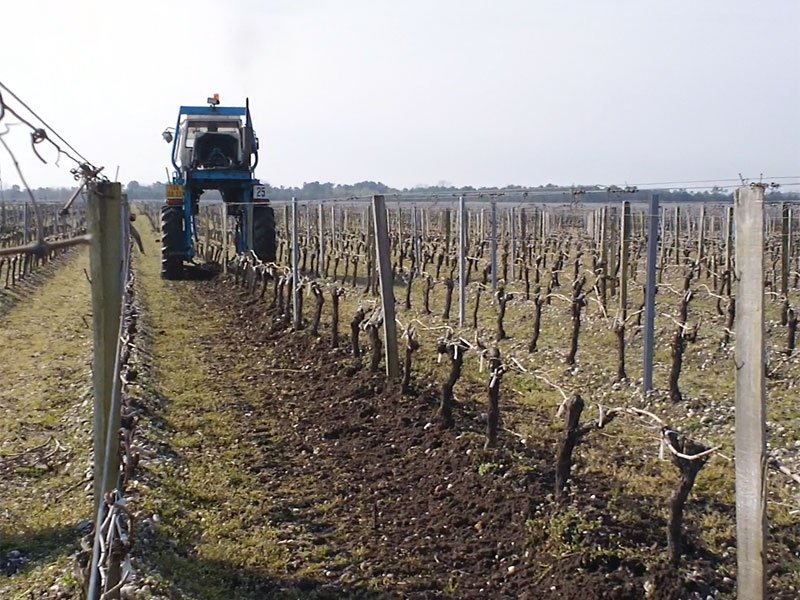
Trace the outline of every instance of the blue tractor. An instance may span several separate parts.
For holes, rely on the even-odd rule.
[[[195,257],[196,225],[200,197],[206,190],[218,190],[225,204],[226,214],[236,217],[236,252],[253,251],[263,262],[274,262],[276,253],[275,218],[267,196],[267,188],[254,177],[254,170],[258,163],[258,141],[252,126],[248,101],[245,107],[224,107],[219,105],[219,96],[215,95],[208,99],[208,106],[181,106],[174,130],[168,129],[162,134],[165,140],[173,145],[172,162],[175,169],[171,184],[167,185],[167,198],[161,212],[162,242],[162,279],[180,279],[184,275],[184,261],[190,261]]]

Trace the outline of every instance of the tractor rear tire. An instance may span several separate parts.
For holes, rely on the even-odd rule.
[[[161,275],[162,279],[169,280],[181,279],[183,275],[183,228],[184,216],[182,207],[174,206],[163,206],[161,210],[162,250]]]
[[[275,218],[272,206],[257,205],[253,207],[253,249],[256,255],[262,262],[269,263],[275,262],[277,246],[276,237]]]

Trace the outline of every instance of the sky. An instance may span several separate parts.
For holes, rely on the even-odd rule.
[[[222,105],[242,105],[247,96],[262,149],[257,177],[278,187],[313,181],[347,183],[371,179],[396,187],[440,184],[483,186],[562,184],[631,184],[759,176],[800,176],[800,3],[796,0],[208,0],[140,0],[133,2],[98,0],[4,0],[0,28],[0,81],[21,97],[81,153],[119,181],[164,182],[171,152],[160,133],[174,124],[179,105],[204,104],[209,94],[220,93]],[[34,157],[25,128],[12,125],[6,137],[31,187],[73,185],[66,158],[55,167],[55,153],[44,150],[47,166]],[[19,181],[9,156],[0,146],[0,175],[6,188]],[[0,129],[15,119],[6,113]]]

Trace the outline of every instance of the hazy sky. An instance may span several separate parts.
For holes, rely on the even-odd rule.
[[[345,183],[368,179],[402,187],[446,181],[458,185],[607,183],[615,184],[747,176],[800,174],[800,0],[327,0],[137,0],[3,0],[0,27],[0,80],[22,97],[81,152],[112,176],[118,164],[120,181],[163,182],[170,149],[159,134],[174,122],[179,104],[203,104],[207,96],[218,91],[224,104],[241,104],[248,95],[262,150],[257,176],[274,185],[296,185],[315,180]],[[72,184],[67,167],[42,166],[31,152],[25,131],[16,126],[8,137],[32,186]],[[0,147],[0,167],[5,188],[18,181],[9,158]]]

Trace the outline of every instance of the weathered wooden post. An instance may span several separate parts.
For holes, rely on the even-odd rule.
[[[413,268],[410,274],[412,278],[418,273],[421,266],[421,255],[419,241],[419,232],[418,213],[416,205],[412,205],[411,210],[411,251],[413,258]]]
[[[121,392],[116,372],[125,280],[124,216],[121,183],[99,182],[89,186],[88,217],[91,235],[90,262],[93,327],[93,375],[94,413],[94,464],[93,468],[95,531],[94,549],[88,589],[89,597],[93,600],[100,595],[98,565],[101,524],[105,517],[103,509],[105,494],[117,488],[119,469],[119,436],[121,405]],[[109,565],[108,582],[113,587],[119,575],[118,565]]]
[[[610,289],[611,297],[617,293],[617,281],[615,276],[620,256],[618,248],[620,222],[617,218],[617,212],[616,207],[608,206],[609,216],[608,222],[609,228],[607,239],[609,249],[608,253],[607,270],[607,279]]]
[[[324,235],[325,231],[324,218],[324,203],[320,202],[318,209],[318,237],[319,255],[317,267],[317,272],[321,278],[325,272],[324,266],[325,254],[325,240]]]
[[[608,207],[604,206],[600,208],[600,229],[599,233],[600,257],[602,272],[599,276],[601,277],[601,300],[605,308],[606,301],[606,293],[608,269]]]
[[[283,260],[291,265],[292,263],[291,244],[293,243],[293,239],[291,231],[291,224],[292,220],[290,214],[291,206],[290,208],[290,203],[284,204],[284,236],[286,252]]]
[[[442,211],[442,217],[444,221],[444,225],[443,230],[444,232],[445,256],[449,261],[450,250],[451,244],[451,216],[450,209],[448,208]]]
[[[459,327],[464,327],[466,316],[466,263],[467,251],[466,247],[467,239],[467,215],[465,199],[463,195],[459,197],[459,243],[458,250],[459,254],[458,259],[459,281]]]
[[[104,493],[116,487],[116,482],[108,489],[103,489],[102,470],[106,460],[118,462],[116,446],[112,446],[112,456],[106,457],[105,453],[109,411],[111,406],[120,318],[123,287],[122,262],[122,199],[121,184],[100,182],[90,187],[88,207],[89,226],[92,237],[90,255],[94,348],[93,363],[94,415],[94,506],[96,511],[102,502]]]
[[[493,292],[497,290],[497,209],[496,202],[493,197],[490,202],[490,225],[491,237],[490,244],[491,274],[492,288]]]
[[[658,276],[658,284],[662,283],[664,269],[666,264],[666,209],[664,206],[660,211],[659,215],[660,219],[660,242]]]
[[[646,395],[653,387],[653,366],[655,338],[654,334],[655,316],[655,299],[657,283],[657,268],[659,219],[660,211],[658,194],[653,194],[650,199],[648,215],[649,221],[647,244],[647,271],[645,297],[645,316],[643,338],[643,371],[642,392]]]
[[[736,379],[735,420],[735,464],[736,486],[737,553],[737,586],[739,599],[764,600],[766,591],[766,431],[765,336],[763,271],[764,261],[764,187],[758,186],[737,188],[734,195],[735,218],[736,262],[738,285],[736,301],[735,375]]]
[[[297,198],[292,196],[291,203],[292,212],[291,227],[291,259],[292,279],[291,284],[293,289],[291,290],[292,296],[293,326],[296,331],[302,327],[300,305],[301,300],[300,296],[301,292],[299,284],[299,235],[298,231],[299,227],[299,215]]]
[[[726,207],[725,230],[725,270],[730,271],[732,267],[733,245],[734,219],[734,208],[731,206]],[[728,284],[728,289],[730,290],[732,284]]]
[[[781,295],[784,299],[788,297],[789,281],[790,247],[790,216],[788,204],[782,203],[781,206],[781,270],[780,291]]]
[[[627,378],[625,366],[625,339],[627,312],[628,283],[627,281],[631,223],[630,202],[623,200],[621,214],[620,230],[619,273],[619,304],[620,316],[615,328],[618,339],[618,379],[622,380]]]
[[[620,235],[621,239],[619,260],[620,264],[619,272],[620,302],[620,310],[623,324],[627,317],[628,276],[629,266],[629,255],[631,226],[632,222],[630,205],[630,201],[623,201],[622,205]]]
[[[700,276],[701,268],[704,257],[704,242],[705,220],[705,205],[703,204],[700,208],[700,213],[698,225],[698,244],[697,261],[698,277]]]
[[[336,206],[334,202],[332,202],[330,208],[330,230],[331,250],[332,254],[336,247]]]
[[[515,207],[511,207],[509,212],[510,216],[510,276],[511,280],[516,280],[516,268],[517,246],[517,216]]]
[[[30,240],[30,211],[28,202],[25,202],[23,208],[23,244],[28,244]]]
[[[372,199],[373,217],[376,255],[378,267],[382,305],[386,371],[387,377],[395,380],[399,375],[399,362],[395,314],[395,303],[393,287],[392,269],[386,207],[384,196],[375,194]]]
[[[311,235],[312,225],[312,217],[311,213],[310,202],[305,202],[305,234],[306,246],[309,251],[312,237]]]

